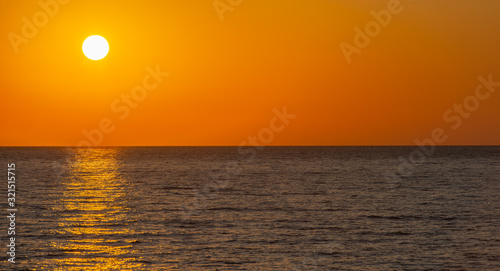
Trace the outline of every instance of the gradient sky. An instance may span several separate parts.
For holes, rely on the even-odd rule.
[[[81,131],[97,129],[102,118],[113,121],[114,131],[103,136],[102,145],[237,145],[269,126],[275,108],[297,115],[281,132],[276,133],[270,145],[412,145],[416,139],[429,138],[434,128],[443,128],[449,137],[444,144],[500,144],[500,90],[481,101],[478,108],[455,130],[450,127],[457,123],[443,120],[443,113],[474,93],[480,76],[492,75],[494,81],[500,81],[500,1],[430,0],[401,1],[402,12],[392,15],[391,21],[360,53],[351,55],[352,61],[348,63],[339,45],[343,42],[354,45],[355,27],[363,28],[374,19],[369,12],[385,9],[392,0],[314,0],[306,1],[246,0],[223,14],[223,22],[214,7],[214,0],[156,1],[120,1],[72,0],[64,4],[44,24],[41,16],[37,33],[17,46],[12,45],[12,33],[21,37],[25,18],[32,22],[34,15],[43,10],[37,1],[0,1],[0,53],[0,146],[37,146],[76,145],[87,137]],[[113,102],[142,83],[149,67],[157,67],[170,74],[125,117],[111,109]],[[102,35],[110,42],[110,54],[101,61],[91,61],[82,54],[81,45],[89,35]]]

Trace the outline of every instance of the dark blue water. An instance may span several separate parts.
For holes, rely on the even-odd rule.
[[[232,147],[195,147],[129,148],[98,148],[82,150],[67,148],[0,148],[0,160],[6,177],[8,163],[16,163],[16,264],[7,263],[7,178],[4,178],[1,239],[2,269],[12,268],[36,270],[343,270],[500,270],[500,147],[440,147],[416,160],[407,160],[416,147],[270,147],[254,152],[255,156]]]

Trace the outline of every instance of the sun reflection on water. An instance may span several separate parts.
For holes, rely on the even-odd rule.
[[[51,250],[61,252],[45,260],[42,264],[41,269],[80,270],[133,270],[143,267],[142,259],[133,257],[133,243],[139,241],[133,239],[134,232],[130,224],[135,222],[128,206],[128,197],[129,187],[128,182],[119,172],[120,165],[119,160],[120,150],[116,148],[92,148],[75,150],[73,161],[70,165],[69,174],[62,181],[62,193],[59,205],[53,208],[60,214],[57,229],[54,229],[54,234],[60,237],[50,242]]]

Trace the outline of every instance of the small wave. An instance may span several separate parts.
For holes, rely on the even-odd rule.
[[[169,186],[165,186],[167,187],[163,187],[162,189],[169,190],[192,190],[195,188],[187,187],[183,187]]]

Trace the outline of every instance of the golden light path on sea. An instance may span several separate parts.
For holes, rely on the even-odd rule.
[[[118,172],[119,166],[117,159],[118,150],[113,148],[92,148],[90,149],[78,149],[74,155],[74,160],[71,164],[70,174],[63,179],[63,191],[60,201],[56,206],[63,214],[59,219],[55,233],[62,236],[60,241],[53,241],[48,245],[57,250],[62,252],[63,256],[46,259],[39,265],[40,269],[51,268],[61,268],[61,270],[132,270],[143,267],[141,260],[133,257],[132,244],[138,240],[130,239],[134,232],[127,224],[134,219],[127,216],[130,208],[127,207],[127,180]]]

